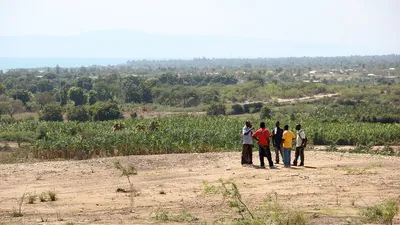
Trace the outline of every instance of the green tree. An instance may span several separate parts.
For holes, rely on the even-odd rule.
[[[73,101],[74,101],[74,105],[77,106],[82,105],[86,103],[86,96],[83,89],[79,87],[71,87],[68,92],[68,98]]]
[[[90,105],[92,105],[96,103],[97,101],[97,92],[93,90],[90,90],[88,93],[88,101]]]
[[[61,106],[57,104],[49,104],[45,106],[41,112],[40,116],[40,120],[49,121],[63,121],[62,110]]]
[[[69,121],[78,121],[82,122],[90,120],[90,117],[89,112],[86,108],[85,106],[72,106],[74,107],[70,107],[67,112],[67,117]]]
[[[97,103],[91,106],[91,112],[93,116],[93,120],[95,121],[99,121],[112,120],[122,118],[122,114],[120,110],[120,109],[116,103],[108,102],[97,102]]]
[[[225,115],[226,113],[226,106],[224,104],[220,103],[214,103],[212,104],[211,104],[207,110],[207,115]]]
[[[0,83],[0,95],[2,95],[6,93],[7,89],[5,85],[1,82]]]
[[[113,90],[115,89],[113,85],[108,84],[104,81],[99,81],[94,84],[94,91],[96,91],[97,95],[97,99],[100,101],[108,101],[113,99]]]
[[[12,90],[10,94],[11,97],[16,100],[17,99],[22,101],[24,105],[31,100],[31,98],[32,94],[29,91],[21,89],[14,89],[16,90]]]
[[[55,98],[52,93],[48,92],[44,92],[46,93],[38,93],[34,94],[35,100],[38,104],[42,106],[42,107],[47,104],[52,103],[55,101]]]
[[[77,82],[76,86],[86,90],[89,91],[93,88],[92,79],[89,77],[80,77]]]

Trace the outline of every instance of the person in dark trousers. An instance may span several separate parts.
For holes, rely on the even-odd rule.
[[[253,164],[252,159],[252,155],[253,141],[252,136],[253,134],[251,121],[247,120],[245,125],[242,130],[242,140],[243,146],[241,162],[242,165],[251,165]]]
[[[267,157],[268,163],[269,161],[269,166],[271,169],[275,168],[272,161],[271,154],[269,146],[269,141],[270,135],[269,131],[266,127],[264,122],[261,122],[260,124],[260,128],[253,134],[253,138],[258,141],[259,150],[260,166],[263,168],[265,168],[264,157]]]
[[[283,161],[283,149],[281,144],[282,142],[283,129],[281,128],[280,127],[280,123],[278,120],[276,123],[276,127],[273,129],[272,134],[272,141],[275,152],[275,163],[278,164],[279,164],[279,153],[281,156]]]
[[[298,166],[304,166],[304,149],[306,145],[307,140],[304,132],[301,128],[301,125],[297,123],[296,127],[295,127],[297,132],[296,143],[295,157],[293,162],[293,166],[297,166],[297,162],[300,155],[300,165]]]

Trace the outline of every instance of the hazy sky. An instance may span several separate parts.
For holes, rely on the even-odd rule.
[[[180,35],[210,35],[244,37],[255,37],[281,41],[286,40],[317,44],[365,45],[377,48],[382,47],[394,51],[389,53],[400,53],[400,0],[0,0],[0,36],[53,35],[62,36],[79,34],[94,31],[119,29],[141,31],[150,33]]]

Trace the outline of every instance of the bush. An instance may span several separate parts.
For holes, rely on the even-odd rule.
[[[263,104],[259,102],[255,103],[245,104],[243,105],[244,113],[255,113],[260,112],[260,111],[263,106]]]
[[[213,103],[207,110],[207,115],[225,115],[226,113],[226,106],[224,104],[220,103]]]
[[[98,102],[91,106],[91,111],[93,118],[94,121],[98,121],[113,120],[122,118],[122,114],[120,110],[120,109],[116,103],[108,102]]]
[[[62,110],[61,106],[56,104],[48,104],[50,105],[46,105],[41,112],[40,119],[40,120],[49,121],[63,121]]]
[[[399,208],[398,206],[398,202],[395,200],[387,200],[376,205],[367,207],[359,213],[364,217],[364,219],[368,222],[375,222],[387,224],[392,224],[394,216],[397,214]]]
[[[69,108],[67,113],[67,117],[69,121],[77,121],[82,122],[90,120],[90,116],[88,110],[83,106],[77,106]]]
[[[20,131],[18,132],[4,132],[0,133],[0,140],[9,141],[14,141],[18,143],[18,147],[21,147],[21,143],[25,142],[29,142],[30,143],[34,142],[36,135],[34,132],[26,131]]]
[[[137,118],[137,113],[136,112],[132,112],[130,115],[130,116],[132,119]]]
[[[268,119],[272,118],[271,111],[272,113],[271,109],[265,106],[261,108],[260,115],[260,119]]]
[[[232,114],[235,115],[242,114],[244,113],[244,109],[243,109],[242,105],[238,104],[233,104],[231,108],[232,108]]]

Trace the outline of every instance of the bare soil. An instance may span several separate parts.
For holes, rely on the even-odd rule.
[[[217,185],[219,179],[232,179],[237,184],[245,203],[255,212],[265,199],[276,191],[279,203],[289,208],[305,210],[313,215],[312,224],[348,224],[356,218],[361,207],[374,204],[387,199],[400,197],[400,158],[396,157],[313,151],[309,150],[306,154],[306,167],[283,168],[282,164],[277,165],[278,169],[262,169],[255,167],[244,167],[240,165],[240,152],[189,154],[152,155],[93,159],[84,161],[58,161],[0,165],[0,224],[69,224],[210,224],[222,217],[231,219],[239,216],[223,204],[221,195],[204,195],[203,181]],[[129,193],[116,192],[117,188],[129,190],[128,182],[113,165],[118,160],[123,165],[133,164],[138,169],[138,175],[130,177],[137,194],[134,198],[133,212],[130,212],[130,202]],[[55,191],[58,200],[42,202],[38,200],[33,204],[27,204],[26,197],[22,205],[23,217],[12,217],[11,213],[18,208],[17,201],[23,194],[39,194],[46,191]],[[154,217],[160,209],[174,216],[185,210],[200,219],[198,221],[181,223],[166,221],[157,221]],[[253,152],[253,162],[259,164],[258,153]],[[400,220],[397,216],[394,224],[400,224]]]

